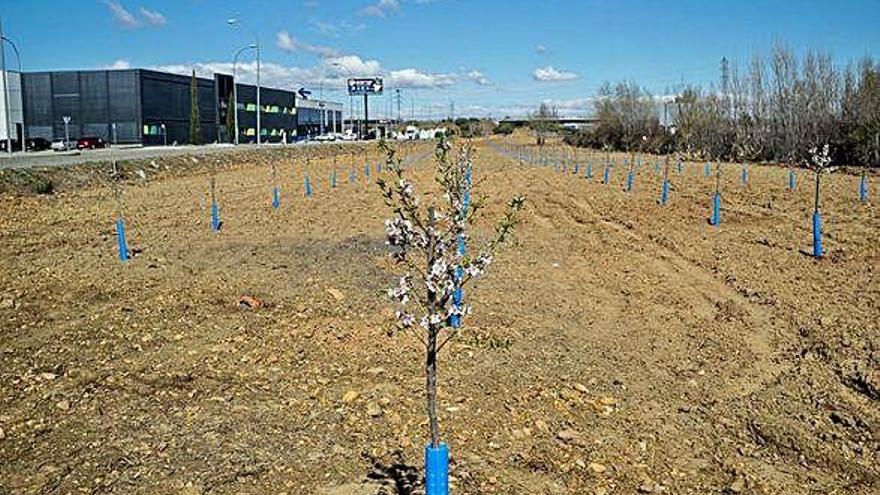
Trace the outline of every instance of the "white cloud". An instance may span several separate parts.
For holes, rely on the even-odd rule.
[[[154,26],[163,26],[167,24],[167,20],[164,15],[163,15],[157,11],[147,9],[147,8],[141,6],[140,11],[141,15],[145,18],[147,23]]]
[[[131,29],[139,27],[140,23],[135,16],[118,2],[111,0],[104,0],[104,3],[110,10],[116,23],[117,23],[124,28]]]
[[[380,17],[384,18],[391,14],[392,14],[399,10],[399,4],[398,0],[378,0],[376,3],[369,5],[361,10],[361,14],[364,15],[374,17]]]
[[[547,49],[545,45],[541,44],[537,44],[535,48],[536,53],[541,54],[542,54],[546,53]]]
[[[356,55],[345,55],[326,59],[322,63],[322,69],[331,77],[336,77],[343,78],[364,76],[362,77],[376,76],[382,74],[382,68],[380,63],[375,60],[364,60]]]
[[[103,66],[102,68],[105,69],[115,70],[120,69],[128,69],[131,67],[129,61],[124,59],[118,59],[111,64]]]
[[[334,57],[340,54],[335,48],[317,45],[308,44],[300,41],[291,35],[285,30],[277,32],[276,39],[276,46],[283,51],[290,53],[303,51],[317,55],[323,58]]]
[[[346,85],[346,80],[350,77],[382,76],[387,86],[398,88],[443,88],[452,86],[456,80],[456,75],[431,73],[413,68],[394,70],[385,70],[377,60],[364,60],[355,54],[322,59],[318,65],[308,68],[283,66],[275,63],[262,63],[261,68],[261,81],[264,86],[286,89],[296,89],[303,86],[313,88],[323,84],[324,88],[342,90]],[[152,67],[156,70],[180,74],[189,75],[194,68],[200,77],[213,78],[214,73],[232,74],[232,62],[206,62],[193,65],[174,64]],[[256,62],[240,62],[237,66],[237,74],[239,81],[251,84],[255,82]]]
[[[290,52],[297,51],[297,41],[286,31],[279,31],[276,36],[276,46],[283,51]]]
[[[467,77],[479,85],[484,86],[488,86],[492,84],[487,77],[479,70],[472,70],[467,73]]]
[[[537,81],[550,82],[571,81],[579,78],[578,74],[571,72],[557,70],[551,66],[549,66],[542,68],[538,68],[533,71],[533,78]]]
[[[343,35],[349,35],[364,30],[367,26],[362,23],[352,23],[344,19],[337,22],[329,22],[315,19],[311,19],[309,22],[313,28],[313,30],[327,37],[334,38],[338,38]]]
[[[439,88],[452,86],[455,82],[455,76],[447,74],[436,74],[426,73],[413,68],[406,68],[408,69],[394,70],[390,71],[389,75],[386,79],[385,84],[391,86],[395,87],[414,88]]]

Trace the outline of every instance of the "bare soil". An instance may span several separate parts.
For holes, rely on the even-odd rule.
[[[633,192],[624,192],[625,169],[615,168],[610,185],[600,184],[599,156],[592,156],[594,180],[514,161],[496,144],[481,143],[475,170],[476,192],[487,197],[486,219],[477,226],[477,239],[486,238],[509,196],[524,194],[529,203],[514,241],[501,250],[487,276],[467,291],[475,309],[460,338],[444,350],[440,365],[441,432],[450,449],[453,494],[875,494],[880,492],[880,222],[876,202],[858,203],[856,176],[837,172],[823,179],[826,258],[809,257],[813,188],[807,171],[799,171],[797,191],[788,191],[785,168],[752,165],[750,185],[740,184],[740,165],[724,165],[722,224],[707,225],[714,179],[703,177],[702,164],[687,164],[682,175],[672,169],[669,205],[659,206],[660,179],[650,162],[638,169]],[[107,181],[80,169],[54,173],[55,194],[23,194],[21,174],[0,199],[0,494],[336,494],[418,493],[427,425],[424,402],[423,351],[413,337],[391,332],[391,308],[383,293],[396,277],[383,238],[386,207],[358,157],[357,182],[348,184],[351,157],[339,157],[336,189],[329,188],[331,161],[324,150],[310,162],[280,150],[224,157],[216,175],[223,230],[210,230],[208,187],[210,167],[185,160],[125,165],[124,205],[129,241],[139,254],[124,264],[116,260],[115,201]],[[410,169],[419,186],[429,189],[434,170],[426,158]],[[280,209],[272,211],[269,162],[275,161],[282,190]],[[236,303],[246,294],[265,306],[245,309]],[[307,168],[314,196],[305,198],[302,178]],[[421,159],[431,151],[426,145],[409,152]]]

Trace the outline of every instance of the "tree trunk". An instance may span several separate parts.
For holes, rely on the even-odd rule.
[[[431,444],[433,448],[439,447],[439,425],[437,415],[437,341],[439,326],[429,322],[426,353],[426,384],[427,406],[431,438]],[[428,243],[428,250],[427,263],[429,272],[436,260],[435,252],[436,238],[433,229],[435,225],[435,207],[428,207],[428,224],[430,228]],[[436,294],[429,291],[427,295],[427,306],[429,319],[437,310]]]
[[[427,403],[431,440],[431,446],[435,448],[439,447],[439,424],[437,414],[437,329],[433,324],[429,329],[426,363],[426,381]]]

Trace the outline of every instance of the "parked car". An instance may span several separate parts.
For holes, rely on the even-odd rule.
[[[17,151],[21,151],[21,147],[18,140],[13,139],[11,142],[11,148],[13,152]],[[0,152],[7,152],[7,140],[3,138],[0,142]]]
[[[98,137],[86,137],[77,139],[76,148],[80,150],[85,149],[98,149],[105,148],[106,144],[102,138]]]
[[[26,147],[27,151],[43,151],[51,149],[51,143],[47,139],[40,137],[26,139]]]
[[[52,141],[51,145],[51,149],[56,152],[61,151],[65,151],[76,148],[76,142],[70,140],[66,141],[62,138],[60,139],[56,139]]]
[[[325,134],[323,135],[319,135],[314,137],[313,140],[319,142],[331,142],[336,140],[336,136],[332,134]]]

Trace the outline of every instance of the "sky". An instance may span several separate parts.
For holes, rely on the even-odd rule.
[[[880,59],[880,0],[664,0],[345,0],[0,0],[0,17],[5,35],[19,45],[24,71],[111,68],[150,68],[212,77],[213,72],[232,73],[232,56],[238,49],[259,42],[262,57],[261,78],[264,85],[288,89],[304,87],[348,106],[343,83],[348,76],[383,76],[387,93],[371,102],[371,114],[397,113],[396,89],[401,91],[401,114],[421,118],[447,117],[454,109],[455,116],[495,117],[522,116],[546,101],[566,115],[579,116],[592,113],[591,99],[603,82],[634,81],[656,95],[673,94],[685,84],[717,85],[721,57],[743,65],[754,55],[766,55],[780,42],[798,53],[813,49],[830,55],[836,64],[845,65],[868,55]],[[237,66],[241,82],[253,82],[256,69],[253,50],[244,51]],[[227,24],[230,17],[240,20],[238,28]]]

